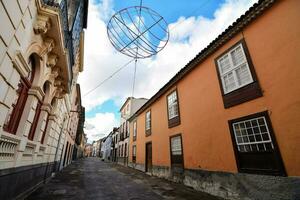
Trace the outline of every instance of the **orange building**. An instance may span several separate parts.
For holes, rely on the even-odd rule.
[[[196,189],[227,198],[234,199],[252,198],[257,199],[292,199],[300,195],[300,155],[300,37],[300,1],[296,0],[261,0],[251,8],[213,41],[182,69],[130,118],[130,166],[157,176],[179,181]]]

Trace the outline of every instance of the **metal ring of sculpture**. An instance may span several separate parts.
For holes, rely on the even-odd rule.
[[[121,10],[114,14],[109,21],[107,25],[107,31],[108,37],[113,46],[120,52],[128,56],[138,59],[147,58],[152,56],[156,54],[163,49],[166,45],[168,41],[169,37],[169,33],[168,26],[166,22],[163,17],[156,12],[149,8],[142,6],[133,6]]]

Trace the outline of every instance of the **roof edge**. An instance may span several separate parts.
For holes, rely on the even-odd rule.
[[[220,34],[208,45],[202,50],[190,61],[174,76],[156,93],[138,110],[127,120],[131,121],[151,105],[168,90],[176,83],[184,77],[207,58],[209,56],[216,51],[227,42],[231,39],[245,27],[247,26],[259,16],[266,10],[272,6],[278,0],[260,0],[252,6],[242,15],[234,22],[224,31]]]

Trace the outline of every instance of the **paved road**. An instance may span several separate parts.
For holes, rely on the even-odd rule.
[[[185,199],[192,200],[196,199],[203,200],[219,200],[221,199],[194,190],[185,186],[147,175],[136,170],[114,164],[101,162],[99,158],[86,158],[73,163],[55,176],[50,182],[37,190],[26,199],[29,200],[37,200],[41,199],[46,200],[58,200],[62,199],[83,200],[148,200],[153,200],[170,199],[181,200]]]

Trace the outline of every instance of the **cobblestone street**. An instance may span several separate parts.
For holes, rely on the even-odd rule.
[[[29,200],[36,200],[41,199],[45,200],[70,199],[85,199],[118,200],[133,200],[144,199],[142,200],[174,199],[178,200],[183,199],[215,200],[220,199],[194,190],[185,186],[154,177],[149,176],[143,173],[130,168],[123,167],[115,164],[107,163],[102,162],[99,158],[87,158],[75,162],[56,175],[51,181],[37,190],[26,199]]]

